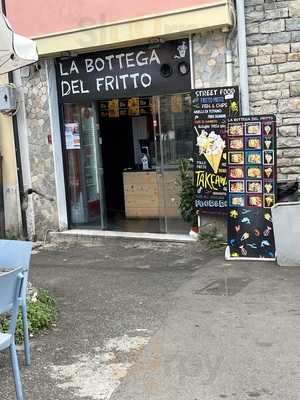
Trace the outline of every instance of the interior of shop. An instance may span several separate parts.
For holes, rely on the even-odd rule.
[[[157,98],[149,97],[121,99],[95,102],[89,105],[64,104],[65,133],[64,137],[66,152],[65,156],[70,219],[72,226],[82,226],[86,228],[155,233],[159,232],[180,233],[187,233],[190,227],[182,221],[179,208],[178,164],[181,159],[192,157],[192,134],[190,128],[190,94],[182,94]]]
[[[149,187],[146,183],[145,178],[138,185],[138,181],[144,171],[155,174],[155,159],[152,105],[152,97],[135,99],[126,99],[111,101],[101,101],[98,105],[100,112],[100,129],[104,178],[106,213],[106,224],[109,230],[117,230],[141,232],[160,232],[158,213],[148,214],[147,207],[152,202],[149,191]],[[144,207],[144,212],[140,209]]]

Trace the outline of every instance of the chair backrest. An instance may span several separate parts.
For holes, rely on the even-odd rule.
[[[11,240],[0,240],[0,268],[2,267],[6,269],[14,269],[18,267],[22,267],[24,275],[23,294],[25,297],[27,287],[28,273],[30,262],[32,247],[32,242],[27,241]]]
[[[23,282],[24,280],[23,269],[24,268],[20,267],[5,273],[0,273],[0,314],[6,313],[10,313],[10,320],[9,333],[14,334],[16,323],[18,311],[19,307],[18,308],[20,298],[22,291]]]

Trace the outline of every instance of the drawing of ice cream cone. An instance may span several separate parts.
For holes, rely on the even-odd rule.
[[[264,129],[266,134],[269,135],[271,131],[271,126],[267,125],[266,125]]]
[[[199,148],[199,155],[203,154],[209,163],[215,173],[217,173],[219,168],[225,146],[225,141],[221,137],[221,136],[217,134],[213,131],[209,133],[204,130],[202,130],[200,134],[197,132],[198,135],[197,140],[197,145]]]
[[[268,139],[266,141],[265,139],[265,144],[267,149],[270,149],[270,147],[272,143],[272,141]]]
[[[218,154],[212,155],[205,155],[205,156],[207,160],[211,166],[214,172],[215,173],[219,172],[218,171],[222,156],[223,151]]]

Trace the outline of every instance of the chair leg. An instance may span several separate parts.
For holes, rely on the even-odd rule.
[[[20,375],[19,365],[17,355],[15,342],[12,342],[10,348],[11,360],[13,373],[14,377],[16,393],[16,399],[19,400],[23,400],[22,387]]]
[[[24,335],[24,345],[25,361],[25,365],[28,366],[30,365],[31,359],[30,346],[29,337],[29,333],[27,316],[27,312],[26,299],[22,304],[21,308],[22,314],[23,333]]]

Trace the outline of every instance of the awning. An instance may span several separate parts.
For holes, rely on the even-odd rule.
[[[36,46],[35,42],[27,38],[17,34],[13,31],[9,23],[3,13],[0,13],[0,74],[7,73],[38,61],[38,55]]]

